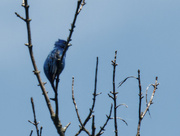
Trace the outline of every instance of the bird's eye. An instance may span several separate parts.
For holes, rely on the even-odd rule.
[[[65,44],[66,44],[66,41],[62,42]]]

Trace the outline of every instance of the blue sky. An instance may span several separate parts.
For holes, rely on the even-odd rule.
[[[180,20],[179,16],[180,10],[180,1],[176,0],[116,0],[112,1],[106,0],[86,0],[86,4],[78,18],[72,40],[72,45],[67,52],[65,69],[61,75],[61,81],[59,90],[60,108],[60,116],[63,126],[70,122],[72,123],[68,129],[66,135],[70,136],[75,134],[78,129],[78,123],[71,97],[71,84],[73,75],[75,78],[75,96],[82,119],[86,117],[92,102],[92,96],[94,85],[94,78],[96,57],[99,56],[98,91],[103,93],[97,97],[95,110],[97,131],[104,122],[109,111],[110,105],[112,101],[107,95],[112,89],[112,72],[113,68],[110,61],[114,59],[114,51],[118,50],[117,59],[118,66],[116,72],[116,85],[125,78],[132,75],[137,76],[137,70],[141,69],[141,75],[143,94],[145,94],[146,87],[155,81],[155,77],[158,76],[160,84],[154,98],[154,104],[150,107],[151,117],[147,114],[142,122],[141,133],[144,136],[161,136],[180,135],[179,127],[180,117],[179,103],[180,93],[179,89],[180,65],[180,37]],[[14,135],[29,135],[30,130],[35,128],[26,120],[33,120],[30,97],[34,97],[35,106],[37,114],[37,119],[43,127],[43,136],[56,135],[56,131],[51,120],[41,91],[37,84],[37,80],[33,73],[33,69],[27,49],[24,45],[27,41],[26,27],[24,22],[15,16],[14,12],[17,12],[24,17],[24,10],[21,6],[21,0],[1,0],[0,11],[0,35],[1,39],[0,42],[1,48],[0,52],[1,74],[0,78],[1,84],[0,107],[1,107],[0,118],[0,134],[4,136]],[[30,12],[33,48],[37,65],[41,73],[42,80],[47,81],[43,71],[43,64],[48,54],[53,47],[55,41],[59,38],[66,39],[69,32],[68,30],[72,21],[76,7],[76,0],[64,0],[42,1],[44,0],[33,1],[29,0],[30,8]],[[136,79],[130,79],[120,88],[116,88],[119,92],[118,99],[118,103],[126,103],[129,108],[121,107],[118,110],[118,116],[126,120],[129,125],[127,126],[122,122],[118,120],[119,135],[126,136],[131,136],[136,134],[138,115],[138,85]],[[113,136],[113,121],[111,121],[106,128],[105,136]],[[50,97],[53,97],[53,93],[49,83],[47,83],[46,88]],[[86,127],[90,130],[90,124]],[[146,107],[144,103],[143,109]]]

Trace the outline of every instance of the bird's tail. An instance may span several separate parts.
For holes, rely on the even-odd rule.
[[[51,85],[55,94],[56,94],[56,89],[54,85],[55,84],[51,82]],[[54,101],[55,101],[55,96],[54,98],[49,98]]]
[[[51,85],[53,89],[54,93],[56,93],[56,91],[57,91],[53,82],[51,82]]]

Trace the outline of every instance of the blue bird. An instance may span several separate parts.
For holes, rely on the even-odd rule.
[[[44,72],[45,74],[52,86],[54,89],[54,81],[58,76],[59,78],[59,76],[63,70],[65,66],[65,54],[60,65],[59,61],[63,53],[64,49],[66,45],[66,41],[64,40],[57,39],[59,40],[55,42],[55,44],[54,49],[50,52],[46,59],[44,63]]]

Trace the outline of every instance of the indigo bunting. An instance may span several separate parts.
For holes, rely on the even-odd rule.
[[[65,66],[65,54],[62,60],[60,65],[60,59],[62,55],[64,49],[66,45],[66,41],[65,40],[57,39],[59,40],[55,42],[55,44],[54,49],[51,51],[47,57],[47,58],[44,63],[44,72],[46,76],[50,82],[52,86],[54,86],[54,82],[55,78],[56,78],[60,75],[63,70]]]

